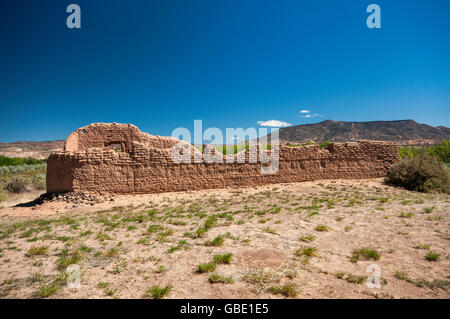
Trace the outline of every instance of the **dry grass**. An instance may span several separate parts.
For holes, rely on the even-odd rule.
[[[416,193],[382,184],[381,180],[345,181],[338,180],[276,185],[239,190],[233,189],[117,197],[115,201],[91,205],[74,205],[62,202],[53,202],[34,207],[0,208],[0,297],[5,298],[268,298],[372,298],[376,296],[399,298],[449,298],[450,261],[448,252],[450,195]],[[369,264],[378,264],[384,278],[382,288],[371,290],[364,284]],[[78,290],[66,287],[66,268],[74,263],[80,266],[83,286]],[[407,274],[397,269],[409,269]]]

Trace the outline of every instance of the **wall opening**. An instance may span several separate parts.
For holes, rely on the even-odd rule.
[[[125,152],[125,150],[124,143],[120,142],[112,142],[105,144],[105,146],[106,149],[111,149],[115,151],[116,153],[120,153]]]

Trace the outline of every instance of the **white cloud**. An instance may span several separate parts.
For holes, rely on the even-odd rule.
[[[301,116],[302,118],[306,118],[319,117],[323,117],[323,115],[316,113],[312,113],[314,114],[306,114]]]
[[[301,114],[305,114],[310,113],[310,110],[301,110],[300,112]]]
[[[287,127],[291,125],[292,124],[283,121],[273,120],[270,120],[266,121],[258,121],[257,124],[261,126],[272,127]]]

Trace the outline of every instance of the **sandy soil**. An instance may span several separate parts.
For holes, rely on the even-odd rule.
[[[450,196],[441,194],[421,194],[384,185],[381,180],[338,180],[275,185],[244,189],[231,189],[116,197],[114,201],[78,206],[62,202],[53,202],[31,207],[7,207],[0,210],[0,298],[154,298],[153,286],[172,287],[164,298],[449,298],[450,280]],[[73,262],[81,268],[81,289],[67,288],[64,275],[67,265]],[[232,253],[231,263],[217,264],[214,272],[198,273],[199,264],[213,262],[214,255]],[[367,266],[376,264],[381,272],[381,288],[367,287]],[[226,278],[231,277],[234,283],[210,283],[211,274],[219,274]],[[358,259],[354,252],[364,248],[371,250],[366,255],[362,252]],[[21,201],[17,197],[9,206]]]

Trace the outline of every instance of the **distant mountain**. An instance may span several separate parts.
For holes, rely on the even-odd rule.
[[[318,123],[292,126],[280,129],[279,133],[280,143],[286,142],[291,143],[301,143],[312,142],[321,143],[327,141],[343,142],[361,140],[373,140],[392,141],[399,144],[410,145],[431,144],[439,142],[443,139],[450,139],[450,128],[442,126],[434,127],[424,124],[420,124],[412,120],[386,121],[358,122],[350,122],[326,120]]]
[[[36,141],[31,142],[23,141],[8,143],[0,143],[0,155],[11,157],[31,157],[39,159],[43,159],[48,157],[51,152],[58,150],[63,150],[65,141],[59,140],[53,141]]]

